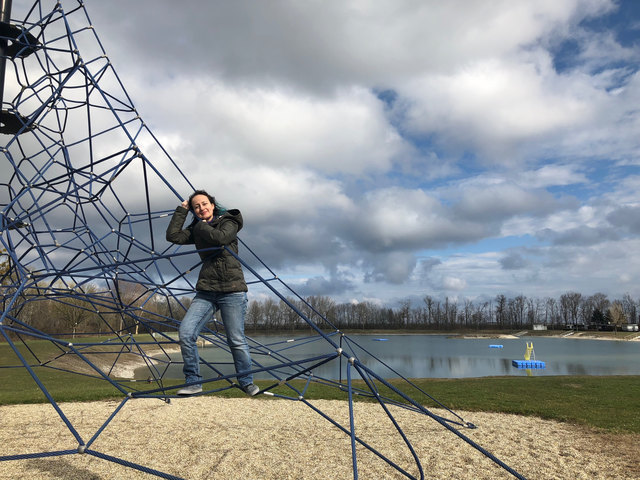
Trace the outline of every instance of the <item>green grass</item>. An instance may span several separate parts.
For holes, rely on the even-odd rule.
[[[538,377],[496,377],[453,379],[417,379],[412,381],[422,390],[453,411],[478,411],[508,413],[544,418],[594,427],[617,433],[640,433],[640,376],[542,376]],[[329,389],[320,385],[311,387],[306,397],[344,399],[346,394],[336,389]],[[425,394],[402,387],[402,382],[390,381],[398,388],[408,393],[410,397],[429,408],[439,406]],[[381,388],[383,394],[390,393]]]
[[[499,412],[533,416],[594,427],[617,433],[640,433],[640,376],[539,376],[535,377],[499,377],[452,379],[418,379],[413,382],[432,397],[453,410]],[[72,374],[36,365],[35,371],[57,402],[103,400],[123,397],[108,382],[82,375]],[[23,403],[39,403],[48,401],[25,368],[0,368],[0,405]],[[306,398],[346,399],[346,393],[338,389],[313,383],[305,393]],[[427,396],[396,381],[392,383],[408,393],[411,398],[428,407],[438,406]],[[7,344],[0,344],[0,366],[17,365],[16,356]],[[37,346],[37,355],[51,354],[56,349],[48,342],[31,342]],[[243,396],[236,388],[215,394],[226,397]],[[129,389],[147,388],[151,385],[132,382],[124,385]],[[285,387],[275,387],[271,391],[291,395],[291,391]],[[268,388],[273,383],[266,381],[257,381],[262,388]],[[394,397],[394,393],[381,388],[381,393]],[[364,397],[358,397],[358,401],[373,401]],[[169,385],[177,385],[177,381],[168,381]],[[259,396],[258,398],[266,400],[273,397]],[[298,383],[299,388],[304,388],[304,384]]]
[[[453,380],[429,379],[418,380],[417,384],[431,395],[454,410],[462,410],[496,412],[519,414],[591,426],[615,432],[640,433],[640,376],[540,376],[538,377],[508,377],[457,379]]]
[[[28,350],[22,343],[15,342],[19,351],[31,366],[37,376],[57,402],[78,401],[90,401],[114,398],[122,398],[122,394],[115,389],[110,383],[93,375],[80,375],[67,372],[41,365],[61,354],[61,349],[52,342],[42,340],[30,341]],[[38,403],[49,401],[27,370],[22,365],[12,349],[7,343],[0,343],[0,405]],[[90,343],[104,341],[105,338],[76,338],[73,342],[77,344],[83,342]],[[134,390],[140,385],[135,382],[128,382],[123,385],[129,390]],[[141,342],[150,340],[150,336],[141,335],[135,339]],[[99,347],[110,350],[114,350],[114,347]],[[178,381],[172,381],[169,385],[178,383]],[[145,384],[144,388],[150,387]]]

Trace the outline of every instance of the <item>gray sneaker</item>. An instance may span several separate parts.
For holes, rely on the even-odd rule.
[[[260,390],[258,386],[254,384],[249,384],[242,387],[241,387],[244,392],[248,395],[250,396],[254,396],[259,393]]]
[[[196,394],[202,392],[202,386],[200,385],[190,385],[180,389],[177,391],[177,395],[182,396],[187,396]]]

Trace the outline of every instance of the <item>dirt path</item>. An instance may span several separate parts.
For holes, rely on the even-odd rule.
[[[153,399],[137,399],[128,401],[90,448],[96,451],[188,479],[353,479],[350,438],[301,402],[279,399],[234,398],[226,399],[209,396],[174,400],[169,404]],[[474,430],[463,428],[460,432],[489,451],[528,479],[640,479],[640,464],[637,457],[640,435],[614,435],[556,422],[512,415],[461,412],[462,418],[479,426]],[[446,479],[503,479],[515,478],[456,435],[428,417],[392,407],[394,415],[414,447],[422,465],[425,478]],[[76,451],[78,443],[50,404],[0,406],[0,455],[7,455],[71,449]],[[156,477],[87,454],[0,462],[0,479],[151,479]],[[355,407],[356,434],[418,479],[420,474],[410,453],[386,416],[377,405],[357,403]],[[115,410],[119,402],[64,403],[60,407],[86,443]],[[359,479],[385,479],[406,478],[362,446],[357,449]],[[322,400],[311,403],[341,424],[348,425],[349,415],[347,402]]]

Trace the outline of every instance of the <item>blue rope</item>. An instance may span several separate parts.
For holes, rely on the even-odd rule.
[[[353,396],[351,376],[351,361],[347,365],[348,398],[349,410],[350,437],[351,439],[352,465],[354,480],[358,480],[357,457],[356,447],[355,424],[353,408]]]
[[[418,468],[420,475],[420,479],[424,478],[424,473],[419,459],[413,447],[401,428],[389,410],[385,402],[380,397],[376,395],[379,404],[383,409],[386,414],[391,421],[410,451]],[[358,361],[354,359],[353,365],[369,387],[373,393],[377,393],[375,388],[361,369]]]
[[[517,478],[521,480],[526,480],[524,476],[523,476],[503,462],[494,455],[485,449],[465,435],[460,432],[444,421],[439,416],[434,414],[424,407],[416,402],[412,399],[362,364],[359,364],[359,369],[361,369],[371,376],[375,378],[389,388],[409,402],[413,404],[423,413],[427,415],[436,421],[445,428],[453,433],[473,447]]]
[[[116,457],[92,450],[86,450],[84,453],[128,467],[137,470],[162,478],[170,480],[185,480],[184,478],[165,473],[158,470],[147,467],[125,460]]]
[[[125,397],[122,401],[114,411],[103,424],[96,432],[92,438],[84,445],[82,445],[85,449],[90,447],[93,443],[107,426],[111,421],[124,406],[129,399],[129,397]]]
[[[376,455],[406,477],[412,479],[416,478],[392,461],[387,457],[383,455],[366,442],[364,441],[356,435],[355,438],[356,442]],[[323,418],[347,435],[351,436],[351,431],[338,423],[332,418],[309,402],[308,400],[302,398],[297,400],[302,402]]]

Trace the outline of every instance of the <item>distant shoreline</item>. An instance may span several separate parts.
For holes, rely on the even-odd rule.
[[[341,332],[347,335],[366,335],[380,338],[403,335],[422,335],[445,336],[462,340],[469,339],[517,339],[523,337],[552,338],[560,338],[584,340],[640,341],[640,332],[611,332],[551,330],[543,331],[522,330],[517,332],[509,331],[444,331],[422,330],[350,330]],[[144,358],[137,354],[132,353],[91,355],[95,365],[115,378],[128,379],[135,379],[135,371],[139,368],[144,367],[149,362],[154,365],[162,363],[154,357],[180,353],[180,348],[177,344],[164,344],[161,348],[152,345],[145,348]],[[74,357],[64,356],[50,363],[59,368],[72,367],[88,374],[94,373],[93,369],[87,364]],[[307,335],[310,333],[303,330],[293,331],[289,330],[285,331],[246,331],[249,338],[256,335],[291,336]]]
[[[539,332],[533,333],[529,331],[526,333],[521,335],[507,334],[461,334],[460,337],[469,339],[478,338],[518,338],[524,336],[532,336],[544,338],[561,338],[572,339],[595,340],[626,341],[640,341],[640,333],[636,332],[618,332],[618,335],[598,335],[599,332],[580,331],[578,332],[573,331],[565,332],[554,332],[546,334]]]
[[[458,337],[462,339],[494,338],[499,339],[513,339],[525,336],[530,337],[540,337],[567,338],[591,340],[634,341],[640,341],[640,332],[606,331],[607,332],[587,330],[583,331],[567,330],[537,330],[499,331],[493,330],[485,331],[469,330],[439,331],[419,329],[414,330],[410,329],[404,330],[394,329],[390,330],[372,329],[374,330],[349,329],[340,331],[346,335],[368,335],[381,337],[399,335],[426,335]],[[246,330],[247,337],[260,335],[271,336],[304,335],[307,330],[275,330],[271,331],[255,330]]]

